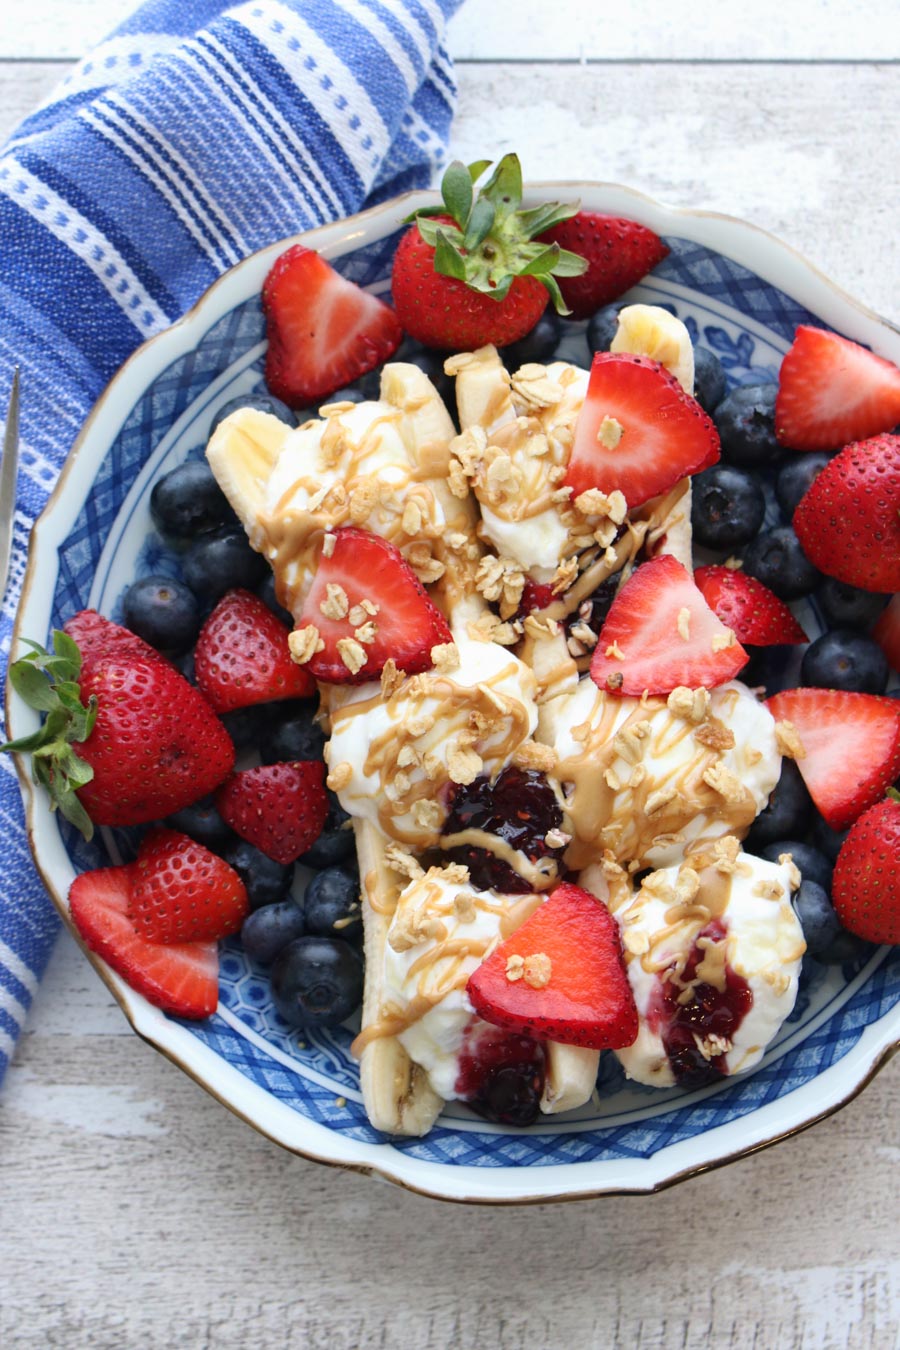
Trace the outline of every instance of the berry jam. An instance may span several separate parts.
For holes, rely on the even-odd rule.
[[[677,1084],[686,1088],[695,1088],[715,1082],[726,1072],[726,1054],[717,1054],[707,1059],[697,1044],[713,1035],[730,1043],[753,1002],[752,992],[747,982],[726,963],[724,991],[702,981],[693,987],[691,999],[683,1005],[677,1001],[682,991],[675,981],[659,982],[651,1010],[651,1023],[660,1026],[664,1046]],[[698,944],[701,938],[709,938],[718,943],[726,936],[726,927],[720,921],[713,921],[698,935],[683,972],[682,980],[685,985],[695,977],[696,968],[702,962],[705,952]]]
[[[458,1097],[484,1118],[495,1123],[517,1126],[531,1125],[538,1118],[545,1077],[545,1058],[543,1044],[529,1037],[495,1028],[475,1018],[467,1028],[459,1060],[459,1070],[455,1089]]]
[[[493,783],[487,776],[478,777],[471,784],[457,788],[451,801],[443,833],[447,836],[472,828],[495,835],[512,848],[521,852],[533,863],[546,856],[560,857],[564,847],[551,848],[544,842],[547,832],[562,825],[563,815],[555,794],[542,773],[510,766],[502,770]],[[479,889],[493,889],[503,893],[526,894],[534,888],[507,863],[486,849],[470,845],[461,845],[447,850],[450,859],[468,867],[473,886]]]
[[[601,583],[591,595],[581,602],[577,609],[565,620],[566,638],[573,637],[572,629],[585,625],[598,636],[614,600],[620,579],[618,574],[614,574]]]

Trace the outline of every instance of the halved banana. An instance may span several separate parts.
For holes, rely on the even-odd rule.
[[[617,330],[610,347],[611,351],[645,355],[660,363],[675,377],[690,396],[694,395],[694,359],[693,346],[685,325],[668,311],[660,307],[643,304],[635,304],[619,310]]]

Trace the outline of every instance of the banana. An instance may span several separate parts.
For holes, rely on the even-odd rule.
[[[244,528],[253,547],[261,552],[265,552],[266,536],[263,521],[265,516],[267,487],[291,429],[283,422],[272,415],[253,408],[243,408],[233,413],[218,426],[207,447],[207,458],[213,473]]]
[[[618,313],[618,327],[610,347],[611,351],[645,355],[663,365],[679,382],[690,397],[694,395],[694,362],[693,347],[685,325],[666,310],[656,306],[635,304],[624,308]]]

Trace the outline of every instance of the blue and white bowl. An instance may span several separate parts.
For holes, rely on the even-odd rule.
[[[827,969],[808,962],[796,1009],[754,1072],[698,1091],[659,1091],[628,1083],[612,1054],[604,1057],[595,1101],[569,1116],[549,1118],[524,1131],[485,1124],[460,1107],[449,1107],[426,1139],[389,1139],[371,1128],[364,1113],[349,1030],[299,1035],[280,1019],[269,997],[268,982],[232,941],[222,953],[219,1008],[206,1023],[186,1023],[156,1010],[89,952],[135,1029],[253,1127],[299,1155],[376,1174],[423,1193],[454,1200],[520,1202],[653,1190],[787,1136],[836,1110],[864,1086],[900,1043],[900,949],[875,949],[862,964]],[[226,401],[261,389],[265,342],[259,291],[284,241],[247,259],[216,282],[184,319],[134,353],[97,403],[35,532],[16,633],[40,638],[86,605],[116,618],[122,593],[135,578],[165,566],[148,511],[153,481],[188,457],[202,454],[214,414]],[[772,380],[800,322],[829,326],[900,363],[900,333],[842,293],[788,247],[749,225],[720,215],[670,209],[618,185],[574,183],[535,185],[534,197],[580,196],[585,208],[637,218],[666,238],[671,254],[628,298],[666,305],[722,360],[732,384]],[[301,236],[355,282],[384,294],[403,217],[435,196],[418,192]],[[56,816],[21,773],[35,860],[64,920],[68,888],[76,872],[118,859],[110,832],[89,845]],[[11,735],[33,731],[37,716],[11,697]]]

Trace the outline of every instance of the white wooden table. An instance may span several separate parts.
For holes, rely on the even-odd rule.
[[[60,941],[0,1098],[3,1162],[0,1201],[0,1344],[6,1347],[306,1347],[310,1350],[590,1347],[893,1347],[899,1343],[900,1066],[894,1063],[851,1106],[796,1139],[657,1196],[523,1210],[457,1209],[293,1158],[249,1130],[130,1032],[108,994],[68,937]],[[900,321],[900,15],[895,0],[762,0],[750,7],[714,2],[469,0],[450,28],[461,91],[452,151],[466,160],[517,148],[532,178],[586,177],[626,182],[673,204],[707,207],[747,217],[792,243],[844,287],[893,320]],[[131,9],[131,0],[8,0],[0,17],[0,138],[51,89],[71,61]]]

